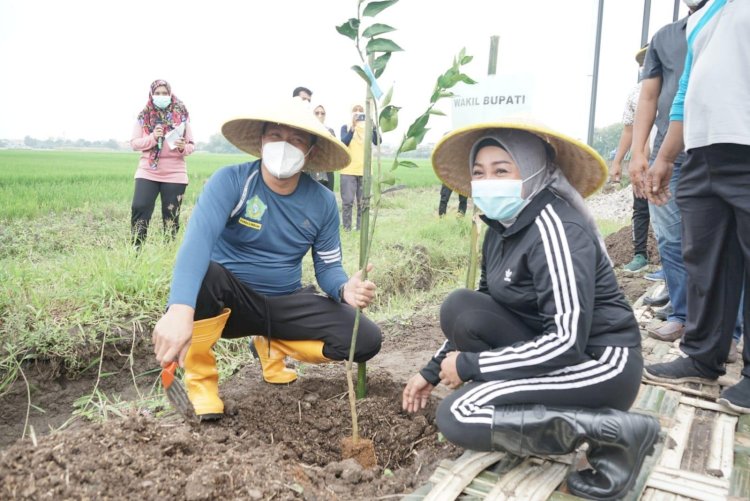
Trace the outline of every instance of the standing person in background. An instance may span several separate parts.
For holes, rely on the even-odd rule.
[[[140,249],[146,238],[149,224],[157,196],[161,196],[162,214],[165,233],[173,239],[179,228],[179,215],[181,204],[188,182],[188,178],[185,157],[193,152],[195,148],[187,110],[183,102],[173,95],[169,83],[163,80],[156,80],[151,85],[147,103],[138,116],[130,143],[133,150],[142,152],[135,176],[135,187],[131,210],[131,232],[134,245]]]
[[[332,191],[334,191],[335,177],[333,172],[316,172],[311,174],[313,178],[325,186]],[[324,107],[319,104],[314,108],[313,112],[317,119],[323,124],[333,137],[336,137],[333,129],[325,125],[326,112]]]
[[[687,271],[687,327],[679,348],[686,355],[667,363],[649,365],[644,372],[645,379],[673,384],[687,382],[718,384],[718,378],[725,374],[737,312],[741,309],[743,285],[745,328],[750,324],[750,167],[750,62],[747,55],[750,50],[750,1],[711,0],[687,21],[687,52],[684,71],[671,109],[669,126],[664,142],[640,188],[652,202],[660,206],[675,198],[683,216],[684,260]],[[744,365],[741,381],[723,390],[718,402],[740,413],[750,413],[750,340],[746,333],[743,353]],[[676,192],[672,182],[677,158],[683,150],[688,152]]]
[[[294,89],[292,96],[294,98],[298,98],[305,102],[310,103],[312,98],[313,92],[309,89],[305,87],[299,86]]]
[[[440,202],[438,212],[439,217],[443,217],[446,213],[448,204],[452,193],[452,190],[447,186],[444,183],[441,187],[440,196]],[[459,199],[459,204],[457,213],[457,217],[462,217],[465,215],[467,207],[467,197],[459,193],[458,195]]]
[[[648,264],[647,243],[649,227],[649,209],[647,200],[639,197],[634,197],[633,201],[632,224],[633,246],[634,252],[632,260],[624,266],[624,271],[628,273],[636,273],[644,269]],[[633,134],[633,126],[637,103],[641,88],[641,80],[639,72],[639,80],[637,85],[633,88],[628,96],[623,114],[623,129],[610,172],[612,182],[619,184],[621,180],[622,166],[621,164],[628,152],[630,152]],[[641,72],[647,48],[643,47],[636,55],[636,61]]]
[[[340,132],[341,140],[348,148],[352,159],[350,164],[344,169],[340,171],[340,188],[342,203],[342,224],[345,231],[351,231],[352,221],[352,211],[355,200],[357,205],[356,230],[360,228],[362,205],[362,184],[364,168],[365,122],[364,108],[360,104],[353,106],[351,123],[343,125]],[[377,144],[377,132],[373,130],[372,144]]]
[[[629,171],[635,195],[641,198],[647,197],[641,188],[647,169],[657,156],[669,127],[669,112],[678,88],[679,79],[683,71],[687,49],[685,28],[689,19],[685,17],[658,30],[650,42],[644,64],[642,84],[635,119],[633,133],[632,156],[629,166]],[[665,322],[656,328],[647,328],[649,337],[672,343],[684,335],[687,312],[687,302],[686,298],[687,276],[683,259],[681,208],[672,200],[667,205],[659,206],[652,203],[649,207],[672,309]],[[676,188],[685,156],[684,152],[676,157],[671,183]],[[653,126],[657,129],[653,147],[650,157],[645,154],[647,142]],[[691,13],[702,7],[701,3],[694,0],[684,0]]]

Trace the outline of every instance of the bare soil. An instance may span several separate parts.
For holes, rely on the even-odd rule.
[[[83,394],[92,393],[93,378],[70,381],[60,378],[45,380],[43,370],[27,371],[34,390],[31,411],[37,434],[36,443],[28,438],[10,443],[8,439],[21,437],[27,406],[25,386],[21,380],[2,398],[2,439],[7,448],[0,453],[0,499],[156,499],[168,496],[180,499],[369,499],[411,491],[425,481],[440,460],[458,456],[462,451],[440,438],[434,423],[436,399],[422,413],[407,415],[400,410],[400,396],[405,380],[422,365],[440,344],[441,334],[436,319],[428,315],[383,325],[385,340],[382,353],[369,365],[368,397],[358,402],[360,436],[373,441],[378,465],[365,470],[354,459],[342,460],[342,440],[352,435],[343,364],[299,367],[300,379],[290,386],[274,386],[262,382],[258,364],[251,363],[221,385],[227,416],[214,424],[189,425],[173,414],[155,416],[137,412],[98,423],[75,420],[75,425],[41,436],[50,427],[57,427],[71,417],[72,403]],[[101,380],[99,389],[115,392],[119,386],[135,394],[129,364],[114,375]],[[149,346],[141,342],[136,358],[145,365],[152,364]],[[118,357],[107,361],[106,373],[116,361]]]
[[[399,409],[403,383],[432,355],[442,341],[436,307],[409,318],[383,323],[384,342],[381,354],[369,363],[368,397],[358,402],[360,435],[374,442],[377,465],[366,470],[353,459],[342,460],[342,440],[352,435],[343,363],[298,367],[301,379],[289,386],[274,386],[262,382],[259,366],[252,361],[221,385],[227,415],[219,422],[198,425],[186,423],[167,409],[151,413],[135,410],[94,423],[73,415],[75,401],[99,391],[112,402],[137,399],[148,393],[158,376],[147,335],[137,332],[130,352],[119,347],[106,347],[102,368],[94,367],[75,381],[59,374],[59,367],[41,361],[24,369],[32,405],[23,379],[19,379],[0,399],[0,499],[161,499],[166,496],[179,499],[308,499],[372,499],[410,492],[424,483],[441,459],[457,457],[462,451],[441,439],[434,422],[436,398],[424,412],[409,416]],[[626,275],[619,269],[633,257],[629,227],[605,239],[622,288],[630,301],[637,299],[650,285],[641,275]],[[27,417],[36,434],[21,440]],[[649,242],[649,255],[658,259],[654,241]],[[436,397],[448,392],[437,388]],[[152,375],[136,378],[152,369]]]

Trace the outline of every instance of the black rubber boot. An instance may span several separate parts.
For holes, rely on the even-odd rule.
[[[631,488],[645,457],[652,449],[660,429],[657,421],[652,417],[609,409],[557,408],[528,404],[527,405],[495,407],[492,431],[492,450],[503,450],[520,456],[535,455],[560,455],[572,452],[584,441],[590,443],[586,458],[596,471],[587,470],[572,473],[567,480],[570,492],[584,498],[603,500],[615,499],[624,494]]]

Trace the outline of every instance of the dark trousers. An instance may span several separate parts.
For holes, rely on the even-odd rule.
[[[632,222],[633,240],[634,254],[641,254],[648,257],[647,246],[647,242],[649,227],[649,222],[650,218],[648,200],[644,198],[634,197],[633,204]]]
[[[442,185],[440,193],[440,201],[438,213],[441,216],[446,214],[447,208],[452,192],[450,188],[445,185]],[[459,194],[459,200],[458,213],[462,214],[466,214],[467,204],[467,197]]]
[[[323,294],[317,293],[313,285],[284,296],[265,296],[255,291],[241,282],[227,269],[215,262],[211,262],[203,281],[198,295],[194,320],[216,317],[225,306],[232,310],[221,336],[227,338],[234,338],[257,335],[286,340],[320,340],[324,342],[323,355],[332,360],[348,360],[356,309],[344,303],[339,303]],[[377,354],[380,349],[382,338],[380,327],[361,314],[354,359],[358,363],[368,360]]]
[[[640,383],[643,364],[640,347],[588,347],[578,363],[548,373],[516,380],[473,381],[465,384],[443,400],[438,407],[437,423],[440,430],[448,440],[464,448],[483,451],[491,450],[491,429],[494,406],[536,403],[551,406],[596,408],[607,407],[627,411],[636,398]],[[528,341],[541,335],[540,322],[531,324],[508,310],[486,294],[461,288],[450,295],[441,307],[441,325],[447,338],[451,341],[458,351],[477,352],[508,346],[520,341]]]
[[[131,209],[131,233],[134,244],[139,248],[146,239],[149,223],[154,209],[157,196],[161,196],[162,216],[165,234],[173,239],[179,229],[179,216],[181,204],[187,185],[185,184],[157,182],[140,178],[136,178],[134,193]]]
[[[363,176],[341,174],[340,179],[340,188],[342,203],[342,224],[345,230],[351,230],[352,224],[352,218],[353,206],[356,202],[357,209],[356,222],[356,230],[359,230],[361,221],[362,202]]]
[[[750,190],[750,146],[733,144],[715,144],[690,150],[683,165],[676,196],[677,203],[682,214],[682,233],[683,255],[687,276],[687,314],[686,331],[681,344],[682,350],[697,362],[706,375],[717,376],[725,373],[724,363],[728,354],[737,317],[743,283],[746,290],[750,291]],[[745,339],[743,376],[750,377],[750,345],[746,328]],[[744,325],[750,325],[750,293],[744,295]]]

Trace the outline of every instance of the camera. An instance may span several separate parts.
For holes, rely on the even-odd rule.
[[[364,121],[365,119],[365,114],[363,113],[359,113],[355,115],[355,121]]]

